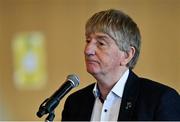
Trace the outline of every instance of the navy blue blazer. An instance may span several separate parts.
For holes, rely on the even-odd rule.
[[[124,90],[122,99],[119,113],[118,120],[151,120],[149,121],[156,120],[180,120],[180,97],[178,93],[173,89],[169,87],[153,81],[139,77],[131,71],[130,71]],[[93,108],[95,100],[95,98],[92,91],[94,87],[94,83],[70,95],[66,100],[62,114],[62,121],[90,121]]]

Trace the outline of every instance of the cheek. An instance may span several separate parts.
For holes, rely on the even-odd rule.
[[[116,66],[120,64],[120,59],[118,55],[114,54],[110,54],[102,56],[101,61],[101,63],[102,61],[104,66],[105,64],[105,67],[113,66],[117,65]]]
[[[112,61],[111,60],[112,64],[112,65],[117,66],[121,65],[120,64],[120,59],[117,57],[115,57],[111,59]]]
[[[124,61],[124,55],[118,52],[114,52],[113,56],[112,54],[111,57],[112,63],[114,63],[114,65],[119,66],[120,66],[121,62]]]

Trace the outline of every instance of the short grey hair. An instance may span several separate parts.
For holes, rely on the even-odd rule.
[[[127,15],[121,11],[119,10],[112,9],[108,9],[108,10],[97,12],[99,13],[95,13],[91,18],[90,17],[86,23],[85,30],[86,35],[97,32],[101,32],[105,33],[111,37],[115,42],[121,51],[123,51],[127,53],[133,46],[135,49],[135,55],[127,65],[130,69],[133,69],[136,64],[140,53],[141,41],[141,37],[139,29],[136,23]]]

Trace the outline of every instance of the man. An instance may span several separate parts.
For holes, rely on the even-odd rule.
[[[74,93],[67,98],[62,115],[62,121],[79,121],[81,120],[86,121],[108,121],[131,120],[180,120],[180,99],[178,93],[174,89],[153,81],[139,77],[134,73],[132,71],[137,61],[140,52],[141,38],[139,30],[136,24],[129,16],[118,10],[110,9],[109,10],[101,11],[95,14],[87,21],[85,30],[86,38],[86,45],[84,50],[87,72],[91,74],[95,78],[97,82],[86,87]]]

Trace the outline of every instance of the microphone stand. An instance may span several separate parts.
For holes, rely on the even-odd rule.
[[[55,117],[54,111],[52,111],[52,113],[51,111],[45,120],[45,122],[53,122],[53,121]]]
[[[48,97],[40,106],[38,112],[36,114],[39,118],[46,114],[50,114],[46,117],[45,122],[53,122],[54,118],[55,118],[55,114],[54,110],[50,111],[51,110],[47,110],[46,105],[46,104],[49,99]]]

